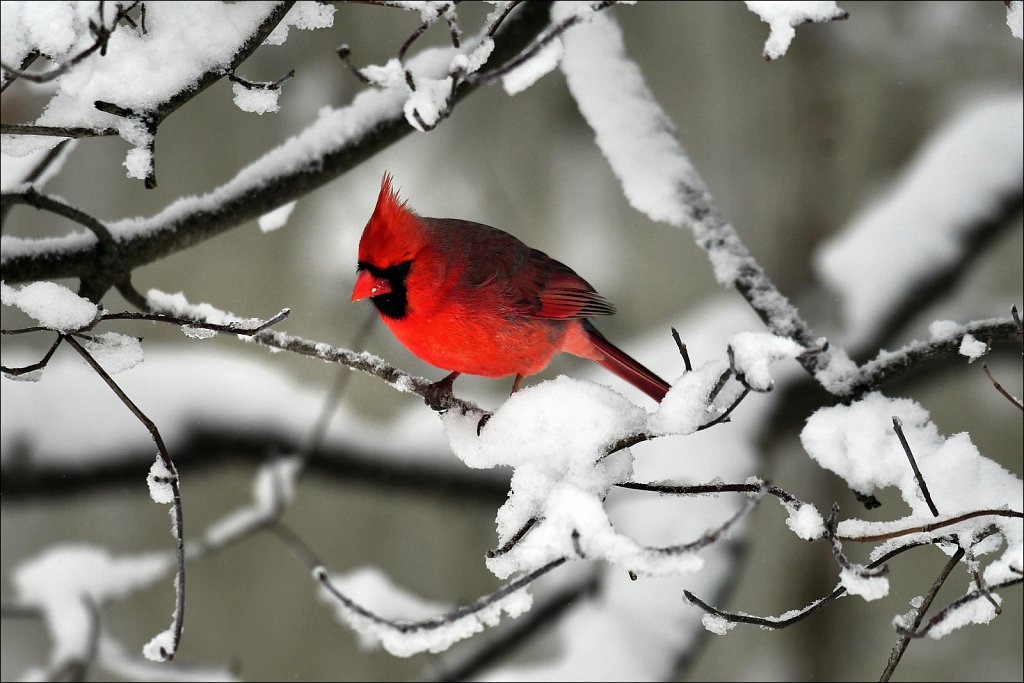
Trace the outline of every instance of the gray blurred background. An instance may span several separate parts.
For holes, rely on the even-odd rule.
[[[815,248],[873,200],[934,130],[969,101],[1022,89],[1021,42],[1007,30],[1003,2],[840,3],[851,15],[847,22],[801,26],[786,57],[769,64],[759,56],[769,28],[739,2],[647,2],[615,9],[628,47],[720,206],[774,282],[798,303],[816,331],[826,335],[837,330],[836,304],[816,286],[810,260]],[[718,289],[706,259],[687,233],[654,222],[629,207],[557,71],[514,98],[492,84],[466,99],[431,134],[414,134],[300,201],[285,228],[264,235],[253,222],[135,272],[135,286],[176,292],[242,315],[267,316],[287,306],[294,311],[282,330],[345,347],[370,313],[368,305],[350,304],[356,246],[385,170],[391,171],[409,204],[424,215],[461,217],[501,227],[574,267],[619,308],[601,329],[617,341],[665,326]],[[105,220],[153,214],[179,196],[206,192],[310,123],[322,106],[344,106],[362,87],[333,53],[339,43],[349,43],[356,65],[384,63],[417,25],[416,14],[340,2],[332,30],[292,32],[285,46],[261,48],[238,72],[251,80],[274,80],[294,67],[297,76],[283,88],[281,113],[258,116],[237,110],[224,80],[169,118],[157,137],[157,189],[148,191],[122,173],[126,144],[118,139],[83,140],[49,190]],[[188,660],[238,664],[241,677],[256,680],[415,678],[432,667],[432,654],[403,660],[359,650],[353,633],[337,627],[276,540],[258,536],[189,569],[191,611],[186,634]],[[287,519],[334,569],[377,563],[399,583],[429,598],[460,602],[495,589],[481,556],[494,544],[494,503],[431,495],[385,495],[370,486],[306,477]],[[930,550],[900,561],[892,576],[892,597],[874,604],[848,599],[782,633],[740,627],[724,638],[714,638],[680,679],[847,680],[878,676],[896,637],[888,620],[928,587],[946,558]],[[83,540],[123,552],[165,547],[167,518],[149,501],[140,476],[139,485],[61,498],[2,503],[4,594],[12,567],[59,540]],[[968,628],[943,640],[911,643],[897,680],[1021,680],[1021,590],[1004,591],[1004,615],[990,626]],[[1021,476],[1021,415],[977,395],[992,392],[975,366],[913,383],[911,394],[927,408],[943,434],[969,430],[980,451]],[[818,546],[778,546],[755,542],[728,607],[764,614],[800,607],[832,588],[833,560]],[[925,337],[927,320],[1004,316],[1022,292],[1020,216],[1016,226],[986,250],[949,301],[909,325],[910,337]],[[190,525],[196,530],[248,500],[254,466],[238,463],[184,476]],[[809,462],[794,439],[787,437],[766,453],[766,475],[793,492],[818,501],[849,494]],[[170,607],[166,585],[104,612],[106,627],[128,645],[165,627]],[[9,680],[47,656],[47,635],[39,622],[4,619],[2,677]],[[321,363],[264,351],[222,336],[212,343],[271,364],[306,385],[327,392],[336,371]],[[369,415],[386,415],[402,397],[373,377],[353,375],[343,400]],[[364,347],[415,374],[439,379],[441,373],[410,356],[379,324]],[[17,207],[5,226],[5,234],[63,234],[70,226],[51,216]],[[21,83],[3,94],[3,121],[32,120],[43,99]],[[465,378],[460,392],[492,406],[509,390],[505,383]],[[991,367],[1012,392],[1021,395],[1020,362],[995,360]],[[177,330],[146,327],[146,345],[190,345]],[[468,34],[489,7],[463,2],[458,11]],[[776,537],[776,515],[758,515],[753,537]],[[940,594],[937,606],[959,597],[963,576]],[[562,358],[546,374],[575,373],[582,366]],[[440,24],[417,47],[448,41]],[[5,307],[3,327],[18,326],[22,320]],[[115,293],[105,304],[113,311],[122,306]]]

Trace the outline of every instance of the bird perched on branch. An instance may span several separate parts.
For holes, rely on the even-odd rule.
[[[450,371],[448,376],[430,386],[425,400],[437,410],[451,397],[453,381],[462,373],[496,378],[515,375],[512,391],[517,391],[524,377],[543,371],[557,352],[565,352],[595,361],[660,402],[670,387],[664,380],[608,341],[587,318],[612,314],[615,308],[571,268],[499,229],[460,219],[421,217],[400,200],[389,174],[385,174],[374,210],[362,234],[358,254],[358,273],[351,300],[371,299],[384,322],[407,349],[431,365]]]

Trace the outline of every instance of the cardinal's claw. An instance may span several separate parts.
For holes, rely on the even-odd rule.
[[[484,413],[480,418],[478,422],[477,429],[477,435],[480,436],[481,432],[485,425],[486,425],[493,415],[492,413]]]

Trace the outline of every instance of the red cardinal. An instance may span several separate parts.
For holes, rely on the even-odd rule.
[[[558,351],[594,360],[660,402],[670,387],[665,381],[612,344],[586,319],[591,316],[612,314],[615,308],[571,268],[503,231],[481,224],[457,219],[421,217],[405,205],[391,186],[391,176],[385,173],[375,209],[362,234],[358,255],[358,273],[351,300],[371,299],[384,322],[407,349],[429,364],[452,372],[429,388],[427,402],[434,408],[442,407],[456,377],[463,373],[493,377],[515,376],[513,393],[525,377],[542,371]]]

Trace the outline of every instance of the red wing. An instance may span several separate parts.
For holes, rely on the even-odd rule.
[[[522,299],[527,308],[526,314],[532,317],[560,319],[584,318],[597,315],[609,315],[615,312],[614,307],[587,282],[569,267],[537,250],[530,249],[527,259],[513,275],[513,284],[522,294]]]
[[[614,313],[614,307],[569,267],[538,250],[529,247],[509,233],[481,224],[454,219],[425,218],[423,223],[436,230],[439,250],[445,253],[462,253],[466,269],[462,276],[469,290],[501,290],[503,303],[511,313],[529,317],[553,319],[573,319]]]

